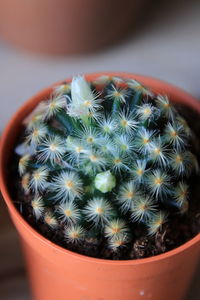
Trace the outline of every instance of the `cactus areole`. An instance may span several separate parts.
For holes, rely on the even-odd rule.
[[[49,99],[42,101],[24,121],[26,129],[23,142],[16,147],[15,151],[19,157],[18,170],[20,178],[20,184],[24,197],[31,200],[23,202],[31,210],[35,224],[42,223],[52,232],[59,232],[66,247],[70,246],[74,250],[86,241],[103,241],[107,248],[114,252],[129,247],[140,230],[148,239],[157,234],[165,223],[169,222],[171,214],[183,215],[187,213],[190,202],[189,192],[190,188],[188,183],[190,178],[194,173],[199,171],[198,162],[191,145],[195,136],[186,121],[178,112],[166,95],[156,94],[133,79],[105,76],[98,77],[94,82],[89,82],[82,76],[74,77],[71,82],[66,82],[55,87]]]

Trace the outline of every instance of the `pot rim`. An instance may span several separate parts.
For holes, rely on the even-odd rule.
[[[16,122],[18,122],[19,116],[22,112],[26,111],[29,104],[33,102],[37,98],[45,99],[44,96],[49,94],[54,86],[61,84],[64,80],[58,82],[51,85],[45,89],[43,89],[36,94],[24,103],[16,112],[10,120],[7,125],[2,135],[0,142],[0,186],[1,192],[6,203],[11,213],[24,228],[37,239],[44,244],[60,252],[64,255],[70,255],[70,256],[80,260],[89,261],[97,264],[116,265],[114,266],[127,265],[134,265],[145,264],[162,260],[178,254],[186,250],[199,242],[200,242],[200,233],[185,243],[172,250],[166,252],[158,255],[145,258],[128,260],[121,260],[117,261],[99,258],[95,258],[80,254],[64,248],[52,242],[46,238],[32,227],[21,215],[14,205],[14,204],[9,193],[9,190],[6,184],[5,174],[3,164],[4,154],[6,150],[7,140],[7,136],[9,137]],[[191,95],[183,90],[176,87],[171,84],[155,78],[149,76],[145,76],[132,73],[124,72],[100,72],[96,73],[92,73],[84,74],[86,78],[90,80],[98,77],[103,75],[125,77],[130,77],[135,78],[139,81],[148,81],[150,87],[156,92],[156,88],[150,86],[158,84],[166,90],[169,89],[181,97],[187,98],[190,107],[197,109],[200,114],[200,102]],[[65,80],[68,81],[72,79],[70,78]]]

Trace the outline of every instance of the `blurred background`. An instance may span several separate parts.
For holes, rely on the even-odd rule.
[[[22,103],[39,90],[54,82],[61,80],[76,74],[104,71],[122,71],[138,73],[153,76],[170,82],[186,90],[200,99],[200,0],[170,0],[166,1],[152,0],[54,0],[0,0],[0,133],[12,115]],[[16,232],[10,221],[4,204],[0,200],[0,300],[27,300],[31,299],[23,261]],[[187,299],[196,300],[200,298],[200,291],[198,284],[200,271],[197,273]]]

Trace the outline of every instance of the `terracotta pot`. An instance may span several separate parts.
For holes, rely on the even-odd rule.
[[[40,300],[53,300],[57,299],[62,300],[119,300],[123,299],[130,300],[144,299],[161,300],[180,300],[184,298],[198,262],[200,250],[200,233],[195,237],[183,245],[169,252],[153,257],[138,260],[118,261],[99,259],[83,256],[62,248],[46,239],[33,229],[22,217],[16,209],[10,195],[8,183],[8,172],[9,160],[13,152],[13,147],[21,130],[21,125],[22,121],[38,102],[48,97],[53,87],[50,87],[42,91],[28,101],[24,105],[15,115],[10,122],[5,130],[1,140],[0,157],[0,184],[3,195],[9,209],[10,214],[21,238],[30,278],[30,281],[35,299]],[[155,92],[168,94],[173,101],[188,105],[200,113],[200,102],[187,93],[171,85],[152,78],[132,74],[120,73],[108,73],[111,75],[115,75],[128,77],[136,79],[148,86]],[[91,74],[86,77],[90,80],[101,74]]]
[[[0,0],[0,29],[1,33],[4,38],[20,47],[24,48],[33,52],[52,54],[76,54],[95,50],[110,44],[122,37],[131,30],[135,21],[139,15],[139,11],[146,0],[113,0],[101,0],[99,1],[89,0],[19,0],[15,1],[11,0]]]

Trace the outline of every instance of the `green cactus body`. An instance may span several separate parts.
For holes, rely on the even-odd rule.
[[[93,235],[97,238],[104,238],[108,246],[115,251],[121,247],[127,245],[134,237],[134,224],[138,224],[146,228],[146,232],[151,235],[155,234],[167,220],[168,211],[186,213],[188,206],[188,189],[187,181],[193,171],[198,170],[198,163],[193,153],[189,149],[192,133],[186,122],[179,114],[165,95],[156,95],[136,81],[131,79],[103,76],[90,83],[86,81],[84,77],[79,76],[74,78],[71,83],[66,83],[56,87],[49,100],[41,103],[26,121],[26,134],[24,143],[15,149],[20,154],[19,165],[19,173],[24,194],[33,196],[30,204],[36,223],[39,219],[53,230],[60,230],[63,235],[63,240],[74,244],[79,243]]]

